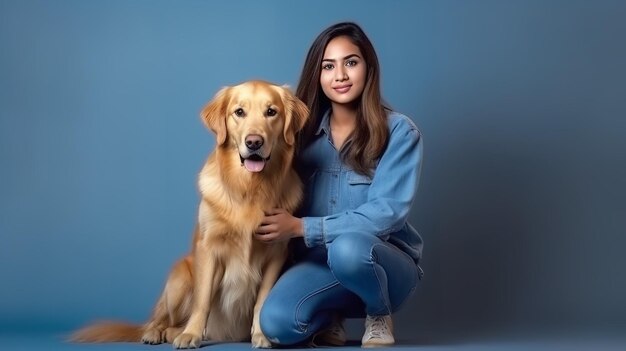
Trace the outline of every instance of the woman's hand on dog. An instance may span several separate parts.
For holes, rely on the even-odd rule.
[[[303,237],[302,219],[295,217],[283,209],[273,209],[266,212],[261,224],[257,229],[254,235],[256,239],[266,243],[288,240],[294,237]]]

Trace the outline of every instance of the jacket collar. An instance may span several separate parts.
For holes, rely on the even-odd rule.
[[[330,136],[330,109],[328,109],[324,114],[316,132],[315,135],[320,135],[321,132],[324,131],[326,135]]]

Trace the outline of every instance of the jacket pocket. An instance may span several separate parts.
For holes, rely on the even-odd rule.
[[[368,176],[359,174],[353,171],[348,171],[347,176],[349,202],[351,207],[355,208],[366,202],[368,198],[369,189],[372,182],[372,178]]]

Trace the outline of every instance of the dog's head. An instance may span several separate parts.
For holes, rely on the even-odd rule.
[[[308,117],[309,111],[306,105],[300,100],[285,86],[280,86],[262,81],[249,81],[235,86],[222,88],[208,104],[202,110],[201,116],[207,127],[216,134],[216,142],[218,147],[235,147],[238,151],[241,163],[249,172],[261,172],[277,147],[293,148],[296,133],[302,129]]]

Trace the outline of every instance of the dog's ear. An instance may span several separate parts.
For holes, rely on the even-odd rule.
[[[295,136],[304,126],[309,116],[309,110],[306,104],[303,102],[292,93],[287,85],[280,87],[283,91],[282,95],[283,97],[285,108],[285,113],[286,117],[284,127],[284,139],[288,145],[294,145],[295,141]]]
[[[226,123],[228,102],[230,93],[230,87],[221,88],[214,97],[201,111],[201,118],[206,126],[216,134],[216,144],[221,145],[225,143],[227,135]]]

